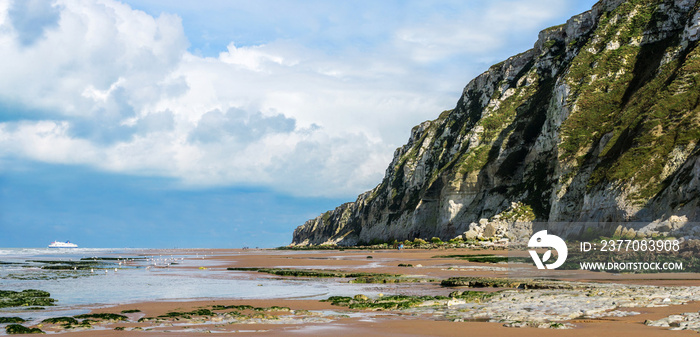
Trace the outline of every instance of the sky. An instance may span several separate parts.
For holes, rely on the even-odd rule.
[[[42,247],[54,240],[70,240],[84,247],[205,247],[209,248],[272,247],[290,244],[293,230],[307,220],[350,200],[379,184],[396,148],[407,142],[411,127],[454,107],[466,83],[495,63],[532,47],[540,30],[566,21],[571,16],[590,9],[594,0],[344,1],[251,1],[217,0],[202,1],[110,0],[0,0],[0,247]]]

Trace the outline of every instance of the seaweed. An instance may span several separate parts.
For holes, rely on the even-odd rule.
[[[72,317],[52,317],[54,318],[49,318],[42,321],[42,323],[49,324],[63,324],[68,325],[75,324],[79,324],[78,320]]]
[[[144,257],[131,257],[127,258],[117,257],[92,257],[88,258],[82,258],[79,260],[84,261],[124,261],[141,260],[145,260],[148,258]]]
[[[360,276],[349,282],[352,283],[423,283],[436,282],[439,280],[434,279],[415,277],[391,276],[386,276],[370,275],[368,276]]]
[[[356,295],[354,298],[338,296],[334,296],[330,297],[326,300],[321,300],[324,302],[331,302],[332,305],[341,306],[346,306],[352,309],[397,309],[399,305],[398,302],[400,301],[386,300],[380,300],[382,299],[374,300],[370,299],[363,295]]]
[[[101,320],[120,321],[128,320],[128,317],[127,317],[123,315],[110,313],[95,313],[93,314],[85,314],[73,316],[74,318],[83,319],[97,319]]]
[[[281,276],[306,277],[342,278],[347,278],[366,277],[370,276],[377,277],[398,277],[402,275],[379,273],[349,272],[334,270],[302,269],[272,268],[249,268],[231,267],[226,270],[243,271],[255,271]]]
[[[529,289],[574,289],[574,285],[570,283],[552,280],[518,279],[501,278],[479,277],[453,277],[441,281],[441,286],[448,287],[461,287],[459,286],[478,288],[506,288]]]
[[[341,306],[345,306],[351,309],[389,310],[397,310],[406,309],[418,306],[423,305],[427,302],[434,301],[445,301],[449,300],[449,297],[443,296],[419,296],[399,295],[381,296],[376,299],[371,299],[364,295],[359,294],[351,298],[352,297],[336,296],[332,296],[325,300],[321,300],[324,302],[331,302],[332,305]]]
[[[129,309],[127,310],[123,310],[120,312],[124,314],[131,313],[137,313],[142,311],[138,309]]]
[[[28,289],[19,292],[6,290],[0,290],[0,308],[9,307],[32,306],[53,306],[56,300],[50,297],[50,293],[44,291],[32,289]]]
[[[44,334],[44,333],[41,329],[35,328],[28,328],[18,324],[11,324],[7,326],[6,327],[6,333],[9,334]]]
[[[493,263],[516,262],[527,262],[525,263],[532,261],[528,258],[522,257],[512,257],[504,256],[489,254],[474,254],[466,255],[455,254],[451,255],[436,255],[431,258],[451,258],[456,259],[465,260],[469,262],[482,263]]]
[[[19,317],[0,317],[0,324],[11,323],[21,323],[25,322],[25,320]]]
[[[449,294],[449,297],[452,298],[462,299],[468,302],[475,302],[479,303],[483,301],[496,295],[498,293],[495,292],[471,291],[454,291]]]
[[[201,308],[203,309],[199,309],[187,312],[169,312],[163,315],[158,316],[158,317],[163,318],[177,318],[181,317],[185,318],[189,318],[192,316],[212,316],[216,314],[211,311],[211,310]],[[219,309],[213,309],[216,310],[221,310]]]
[[[254,308],[253,306],[249,305],[232,305],[228,306],[218,305],[214,305],[213,307],[212,305],[212,310],[225,310],[229,309],[246,310],[253,310]]]

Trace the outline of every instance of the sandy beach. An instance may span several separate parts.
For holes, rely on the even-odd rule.
[[[312,336],[524,336],[607,336],[611,334],[617,336],[693,336],[698,334],[694,331],[676,331],[643,325],[645,320],[652,320],[683,312],[700,310],[700,303],[691,303],[686,305],[649,309],[638,315],[620,319],[576,320],[574,329],[508,328],[499,323],[479,322],[459,322],[437,321],[425,318],[398,316],[378,316],[371,319],[343,318],[333,323],[296,325],[278,324],[261,324],[229,325],[203,324],[197,328],[212,332],[185,332],[172,326],[155,328],[150,332],[166,335],[209,336],[213,332],[229,332],[238,334],[262,336],[283,336],[287,335]],[[319,310],[335,309],[329,305],[315,301],[291,300],[272,300],[236,301],[216,300],[211,301],[177,302],[146,302],[99,309],[94,312],[110,312],[138,308],[148,315],[157,315],[172,311],[186,311],[213,304],[246,304],[256,306],[287,306],[294,309]],[[144,331],[124,331],[102,330],[98,333],[103,336],[144,335]],[[84,331],[64,332],[68,336],[92,336],[96,331]],[[135,323],[131,324],[120,323],[104,326],[148,327],[148,325]]]
[[[312,298],[287,296],[290,297],[237,299],[237,298],[185,298],[176,300],[127,301],[120,304],[104,304],[84,305],[90,314],[117,314],[127,317],[121,320],[94,320],[88,325],[66,327],[60,324],[33,324],[44,331],[68,336],[185,335],[186,336],[210,335],[211,333],[232,333],[257,336],[684,336],[697,334],[695,330],[675,331],[669,327],[649,326],[644,322],[662,320],[671,316],[700,311],[700,303],[690,296],[663,295],[666,288],[676,291],[700,285],[700,277],[696,274],[609,274],[599,272],[562,271],[562,279],[613,294],[620,292],[620,302],[638,291],[658,303],[628,301],[627,304],[616,305],[614,309],[595,309],[596,313],[557,321],[567,328],[513,327],[521,321],[514,322],[495,309],[493,317],[469,316],[485,310],[493,299],[477,305],[486,305],[486,307],[474,307],[472,303],[451,303],[454,299],[408,309],[353,309]],[[340,287],[354,286],[348,282],[353,279],[280,276],[254,270],[228,270],[228,268],[282,268],[283,269],[328,270],[348,273],[394,274],[425,282],[385,283],[367,285],[380,295],[369,295],[370,301],[383,295],[447,296],[456,291],[498,292],[496,298],[510,296],[517,302],[517,296],[542,297],[542,301],[556,300],[565,304],[558,291],[510,289],[498,288],[441,287],[440,281],[451,277],[505,278],[511,275],[503,263],[477,263],[453,258],[434,258],[439,255],[506,254],[503,250],[434,249],[397,250],[324,250],[324,251],[284,251],[284,250],[160,250],[139,252],[133,256],[183,256],[187,263],[155,268],[167,268],[171,273],[197,273],[197,279],[235,274],[238,279],[260,282],[258,291],[265,293],[265,281],[284,279],[337,283]],[[662,293],[662,295],[670,298],[657,298],[654,291]],[[624,287],[642,287],[629,290],[625,296]],[[230,287],[237,287],[236,280],[229,283]],[[329,292],[324,298],[336,295]]]

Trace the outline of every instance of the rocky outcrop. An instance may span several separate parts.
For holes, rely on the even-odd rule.
[[[467,84],[455,108],[413,128],[407,144],[397,149],[382,182],[372,190],[364,193],[353,203],[344,204],[309,221],[295,230],[292,245],[329,244],[351,245],[381,240],[441,237],[449,239],[468,231],[481,219],[498,222],[503,214],[510,214],[517,208],[530,210],[525,221],[565,236],[578,236],[591,228],[612,233],[618,226],[610,223],[623,221],[636,231],[649,230],[674,216],[683,217],[689,223],[700,221],[700,107],[700,47],[700,6],[697,0],[602,0],[589,11],[573,17],[563,25],[549,28],[541,32],[534,48],[493,66]]]

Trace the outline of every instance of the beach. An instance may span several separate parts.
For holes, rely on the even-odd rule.
[[[499,285],[480,287],[446,287],[440,282],[453,277],[499,280],[512,279],[513,271],[509,264],[473,262],[446,256],[508,255],[509,251],[480,249],[334,250],[232,250],[204,249],[142,250],[136,249],[73,253],[68,255],[5,256],[4,263],[53,260],[76,266],[66,270],[42,269],[33,265],[10,269],[4,264],[2,290],[40,289],[50,292],[56,303],[36,311],[14,308],[0,309],[0,316],[24,318],[24,326],[67,336],[118,335],[181,335],[194,336],[224,333],[264,336],[300,335],[327,336],[422,336],[489,335],[518,336],[591,336],[614,334],[618,336],[677,336],[695,334],[692,314],[700,311],[699,275],[691,273],[663,274],[612,274],[599,272],[561,271],[561,281],[539,285],[540,289],[515,288]],[[57,317],[77,317],[73,324],[50,319]],[[687,322],[685,331],[674,331],[685,326],[677,322],[664,323],[670,318]],[[378,283],[350,283],[363,278]],[[90,253],[101,253],[100,257],[79,257]],[[88,269],[79,261],[96,262]],[[334,296],[338,302],[324,301]],[[19,271],[28,276],[22,280]],[[518,268],[530,268],[522,263]]]

